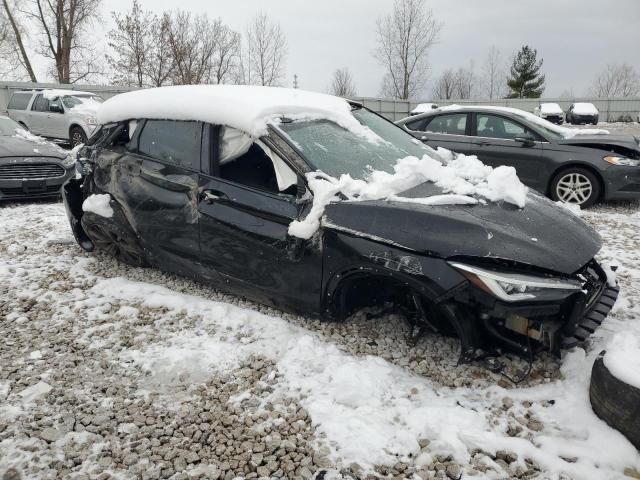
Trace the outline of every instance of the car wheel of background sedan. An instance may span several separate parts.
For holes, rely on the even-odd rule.
[[[552,181],[550,190],[551,196],[554,201],[560,201],[579,205],[584,208],[590,207],[597,201],[600,196],[601,190],[600,183],[597,176],[588,170],[580,168],[571,168],[562,171],[556,175]]]
[[[84,131],[79,127],[73,127],[70,131],[70,136],[71,146],[74,147],[81,144],[86,144],[87,140],[87,137]]]
[[[92,213],[85,213],[82,217],[81,224],[84,231],[94,244],[95,249],[103,251],[114,257],[119,261],[135,267],[144,267],[148,265],[144,251],[140,245],[136,236],[133,231],[115,224],[111,220]]]

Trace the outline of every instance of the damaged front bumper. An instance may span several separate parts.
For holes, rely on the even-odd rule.
[[[547,350],[557,355],[563,350],[579,346],[587,341],[604,320],[616,301],[620,288],[609,281],[606,272],[596,261],[594,259],[572,276],[573,281],[579,282],[580,289],[552,292],[519,301],[506,301],[480,288],[470,280],[468,288],[462,291],[455,299],[460,304],[466,305],[469,312],[473,312],[473,322],[481,331],[479,336],[485,340],[484,345],[498,343],[527,356],[533,355],[534,350]],[[477,345],[466,345],[463,338],[463,349],[467,346],[467,360],[471,360]]]

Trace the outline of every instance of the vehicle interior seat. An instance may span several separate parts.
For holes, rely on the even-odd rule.
[[[254,142],[246,153],[235,159],[227,162],[220,165],[220,177],[237,183],[260,189],[269,191],[275,193],[279,193],[278,183],[274,167],[272,161],[259,145]]]
[[[481,131],[477,132],[481,136],[495,138],[505,138],[504,126],[503,122],[498,118],[490,115],[487,119]]]

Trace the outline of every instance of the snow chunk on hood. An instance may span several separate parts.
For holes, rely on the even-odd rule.
[[[349,174],[343,174],[337,179],[321,172],[312,172],[307,174],[308,184],[314,195],[313,205],[305,219],[291,222],[288,231],[290,235],[308,240],[319,228],[321,218],[327,204],[340,200],[339,193],[352,201],[378,200],[401,201],[431,205],[460,204],[473,204],[479,201],[473,196],[479,196],[491,201],[505,201],[521,208],[525,206],[528,189],[520,182],[513,167],[501,166],[495,169],[485,165],[474,156],[456,155],[446,149],[438,149],[438,155],[442,158],[443,163],[426,155],[421,158],[410,156],[398,160],[392,173],[381,171],[372,171],[365,180],[353,179]],[[428,181],[432,182],[449,194],[419,199],[402,197],[397,194]]]
[[[368,128],[363,126],[352,116],[350,104],[345,100],[334,96],[296,89],[255,86],[229,85],[190,85],[188,86],[172,86],[132,91],[110,98],[101,105],[98,111],[98,123],[103,124],[141,118],[200,121],[232,127],[245,132],[255,138],[267,134],[267,124],[283,116],[294,119],[327,119],[356,134],[373,141],[383,141]]]
[[[605,365],[612,375],[623,382],[640,390],[640,339],[636,336],[625,333],[616,333],[607,348],[606,353],[603,360]]]
[[[82,205],[82,210],[85,212],[91,212],[106,218],[111,218],[114,212],[110,204],[111,197],[109,193],[105,194],[93,194],[86,198]]]

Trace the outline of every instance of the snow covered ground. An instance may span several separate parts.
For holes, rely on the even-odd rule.
[[[606,205],[581,214],[604,236],[603,259],[618,265],[622,294],[612,314],[594,336],[589,349],[570,352],[560,362],[545,355],[535,361],[530,379],[517,387],[477,366],[457,366],[457,343],[451,339],[428,335],[412,348],[403,339],[409,327],[393,315],[372,320],[361,314],[348,323],[326,324],[269,309],[156,270],[129,268],[105,256],[85,254],[73,241],[61,203],[28,203],[0,206],[0,454],[0,479],[175,478],[311,478],[327,468],[324,480],[346,478],[503,478],[596,479],[640,478],[640,455],[625,438],[594,416],[588,403],[588,380],[593,360],[619,330],[640,337],[640,207],[636,204]],[[517,359],[505,359],[512,372],[525,366]]]

